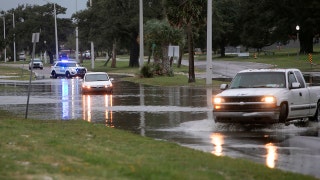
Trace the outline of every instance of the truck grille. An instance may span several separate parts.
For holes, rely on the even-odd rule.
[[[261,102],[261,98],[263,97],[260,96],[252,96],[248,97],[224,97],[224,99],[226,103],[233,102],[238,102],[236,103],[245,102]]]
[[[219,104],[219,109],[215,109],[215,111],[238,112],[259,112],[274,110],[276,107],[276,103],[272,104],[261,102],[262,97],[260,96],[251,96],[249,97],[224,97],[224,103]]]

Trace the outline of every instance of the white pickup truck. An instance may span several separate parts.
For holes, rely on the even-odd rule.
[[[293,120],[304,120],[319,121],[320,117],[320,86],[309,87],[305,81],[303,75],[300,70],[296,69],[251,69],[238,72],[229,85],[223,84],[219,87],[223,91],[213,97],[213,113],[215,122],[230,123],[262,124],[281,123],[288,123]]]

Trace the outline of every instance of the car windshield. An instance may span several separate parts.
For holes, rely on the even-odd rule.
[[[34,59],[33,62],[41,62],[41,60],[39,59]]]
[[[108,81],[109,79],[108,75],[106,74],[87,74],[85,77],[85,81],[89,82],[94,81]]]
[[[286,87],[285,73],[283,72],[244,72],[246,73],[241,73],[237,74],[231,83],[230,87],[231,89],[242,88],[282,88]]]

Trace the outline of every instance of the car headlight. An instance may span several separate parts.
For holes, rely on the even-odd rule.
[[[82,88],[90,89],[91,87],[92,86],[86,85],[82,85]]]
[[[270,103],[275,103],[276,102],[276,98],[272,96],[266,96],[262,98],[261,101],[267,103],[272,104]]]

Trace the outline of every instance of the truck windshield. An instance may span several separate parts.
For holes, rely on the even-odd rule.
[[[285,88],[286,86],[285,73],[283,72],[247,72],[243,73],[238,73],[232,81],[230,87],[231,89],[242,88]]]

